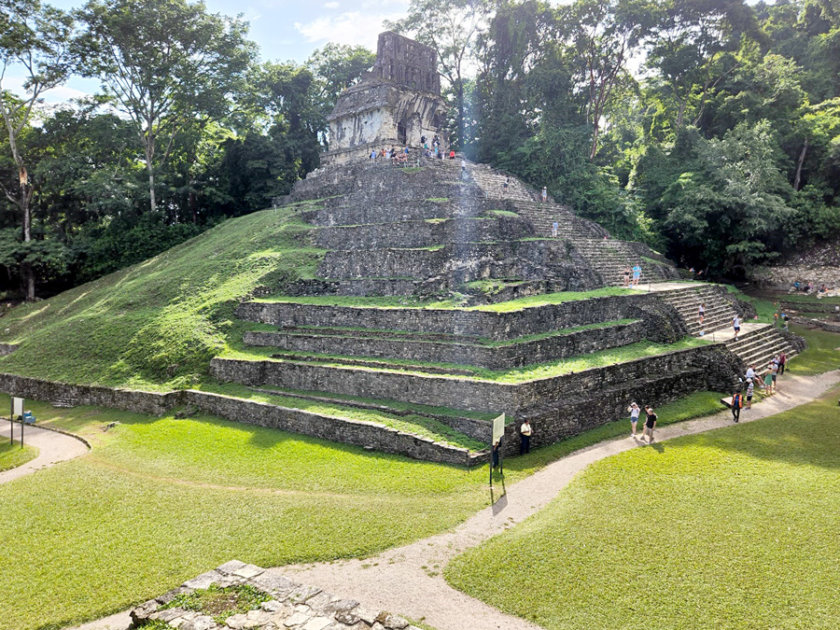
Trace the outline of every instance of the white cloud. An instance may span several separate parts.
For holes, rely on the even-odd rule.
[[[403,13],[373,14],[364,14],[358,11],[340,13],[336,16],[320,17],[307,23],[296,22],[295,27],[305,38],[309,42],[313,43],[330,42],[340,44],[361,45],[375,50],[378,34],[384,30],[383,20],[396,20],[403,17]]]
[[[325,8],[330,9],[336,9],[340,6],[338,1],[331,1],[330,2],[326,2],[324,5]]]

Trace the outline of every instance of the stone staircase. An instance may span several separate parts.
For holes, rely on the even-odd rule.
[[[723,288],[716,285],[702,285],[695,287],[661,292],[661,299],[675,308],[686,323],[689,333],[694,336],[699,336],[702,330],[705,334],[718,330],[731,329],[733,319],[737,312],[732,302],[727,298]],[[705,304],[705,316],[703,326],[699,322],[699,308],[701,303]]]
[[[770,324],[758,324],[748,331],[742,331],[737,340],[730,340],[726,342],[725,346],[743,361],[745,367],[755,364],[759,372],[765,368],[769,362],[781,352],[784,351],[789,359],[799,353],[791,342],[776,328]]]
[[[575,248],[586,261],[601,275],[604,285],[609,286],[622,286],[624,282],[624,270],[638,264],[642,269],[642,282],[655,282],[677,278],[678,274],[672,265],[668,264],[663,258],[661,262],[653,258],[656,254],[638,243],[610,239],[574,238],[572,242]]]
[[[485,164],[468,163],[467,171],[481,189],[487,198],[497,200],[505,200],[530,203],[538,200],[540,193],[534,190],[515,177],[504,173]],[[507,190],[503,187],[506,180],[508,184]]]

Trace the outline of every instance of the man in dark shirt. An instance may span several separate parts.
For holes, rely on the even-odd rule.
[[[657,420],[657,416],[650,405],[645,406],[645,410],[647,417],[643,431],[642,440],[643,440],[645,435],[649,435],[649,443],[654,442],[654,435],[653,435]]]

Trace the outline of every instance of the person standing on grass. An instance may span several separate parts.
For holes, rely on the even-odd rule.
[[[637,262],[632,269],[633,280],[631,286],[637,287],[639,283],[642,270],[640,265]]]
[[[645,406],[645,410],[647,417],[643,431],[642,440],[644,440],[644,436],[647,434],[649,438],[649,443],[654,442],[654,430],[658,419],[653,409],[650,405]]]
[[[624,270],[624,279],[623,286],[624,288],[628,288],[630,286],[631,268],[627,265]]]
[[[526,454],[530,452],[530,439],[532,435],[532,428],[528,420],[526,418],[520,426],[520,434],[521,438],[520,449],[520,455]]]
[[[734,333],[733,340],[737,340],[738,335],[740,331],[741,323],[739,316],[736,314],[733,319],[733,325]]]
[[[628,408],[628,412],[630,413],[631,431],[631,437],[636,437],[637,433],[637,424],[641,409],[635,401],[630,404]]]
[[[740,411],[743,405],[743,396],[740,391],[736,390],[733,394],[731,404],[731,410],[733,415],[733,419],[735,423],[739,422]]]

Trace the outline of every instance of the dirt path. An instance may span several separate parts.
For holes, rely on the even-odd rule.
[[[580,472],[593,462],[640,446],[640,442],[629,437],[604,442],[574,453],[550,465],[533,475],[507,488],[507,494],[492,507],[485,508],[452,531],[384,552],[372,558],[305,565],[289,565],[279,569],[294,579],[363,602],[368,607],[392,611],[430,625],[438,630],[521,630],[538,628],[527,621],[507,615],[450,587],[441,576],[442,570],[451,559],[462,552],[483,542],[542,509]],[[840,381],[840,369],[815,377],[787,375],[779,382],[782,392],[741,413],[741,422],[749,422],[781,412],[811,401]],[[732,425],[731,413],[727,410],[705,418],[671,425],[656,431],[657,442]]]
[[[8,482],[59,462],[75,458],[88,452],[88,447],[80,440],[71,436],[29,425],[25,427],[24,438],[24,444],[38,448],[39,452],[37,457],[22,465],[0,473],[0,484]],[[6,420],[0,422],[0,439],[9,441],[10,433],[10,423]],[[20,438],[20,424],[15,424],[14,436],[17,444]]]

